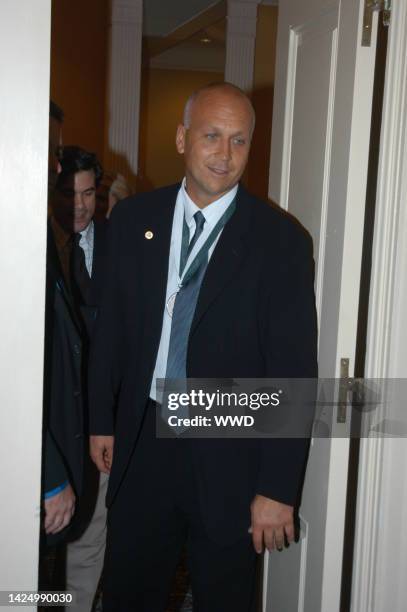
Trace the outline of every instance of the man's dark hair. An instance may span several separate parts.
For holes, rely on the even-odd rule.
[[[57,180],[57,188],[63,184],[67,178],[81,171],[86,171],[93,170],[95,175],[95,184],[97,188],[103,176],[103,170],[95,154],[87,151],[77,146],[65,146],[62,150],[61,156],[59,160],[61,165],[61,170]]]
[[[59,123],[63,123],[64,118],[64,114],[62,110],[56,103],[51,100],[50,101],[50,108],[49,113],[50,117],[56,119]]]

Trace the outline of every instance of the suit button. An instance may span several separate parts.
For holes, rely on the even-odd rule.
[[[73,348],[74,352],[76,355],[80,355],[81,351],[81,348],[79,344],[75,344]]]
[[[78,398],[81,394],[81,392],[79,391],[74,391],[73,395],[74,395],[75,398]]]
[[[83,434],[82,433],[78,433],[76,434],[75,435],[75,439],[79,439],[83,437]]]

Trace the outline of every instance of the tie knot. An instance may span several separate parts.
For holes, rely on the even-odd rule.
[[[205,222],[205,218],[201,211],[197,211],[194,215],[194,218],[196,226],[196,231],[201,232],[203,228]]]
[[[80,245],[81,235],[80,233],[75,233],[73,236],[73,242],[75,246],[79,246]]]

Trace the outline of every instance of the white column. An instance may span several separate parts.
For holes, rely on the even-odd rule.
[[[138,152],[140,97],[142,38],[142,20],[143,0],[112,0],[110,51],[110,64],[108,88],[108,143],[105,158],[105,165],[107,170],[121,173],[131,181],[137,175],[138,163]]]
[[[260,0],[228,0],[226,54],[225,80],[238,86],[247,92],[251,91],[253,84],[254,63],[257,17],[257,7]]]

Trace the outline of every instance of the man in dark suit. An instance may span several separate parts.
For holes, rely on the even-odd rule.
[[[102,169],[95,155],[75,146],[67,146],[62,149],[60,160],[60,169],[51,203],[52,214],[50,221],[61,278],[81,340],[81,364],[80,377],[73,393],[70,386],[64,389],[66,395],[79,397],[82,404],[70,412],[76,414],[81,409],[82,431],[88,431],[86,377],[88,349],[102,291],[105,263],[106,221],[95,222],[96,190],[102,177]],[[68,535],[69,542],[66,551],[66,588],[75,593],[74,609],[78,612],[90,612],[102,569],[105,544],[106,521],[105,497],[108,477],[99,474],[90,460],[87,445],[82,450],[80,457],[83,471],[81,492],[72,528]]]
[[[83,435],[82,398],[80,393],[74,393],[82,388],[81,363],[82,340],[79,322],[75,314],[75,308],[61,270],[52,230],[48,228],[46,294],[44,372],[44,429],[42,485],[43,489],[44,517],[44,532],[47,536],[46,540],[49,545],[62,539],[75,510],[76,496],[82,487]],[[59,160],[62,138],[63,111],[51,100],[50,106],[49,141],[49,196],[52,197],[61,167]]]
[[[109,258],[105,292],[90,358],[90,423],[92,456],[101,471],[111,471],[108,494],[108,538],[105,562],[104,612],[164,611],[178,557],[186,540],[195,609],[206,612],[246,612],[253,609],[255,555],[265,546],[271,551],[294,539],[293,516],[305,464],[308,445],[306,439],[162,439],[155,435],[156,400],[160,398],[156,379],[209,378],[316,377],[316,320],[314,303],[312,253],[309,239],[290,217],[249,195],[239,183],[247,162],[254,125],[254,110],[243,92],[230,84],[210,85],[192,95],[186,106],[183,124],[177,128],[176,149],[185,157],[185,178],[182,184],[130,198],[118,204],[111,215]],[[111,409],[118,399],[117,422],[113,425]]]

